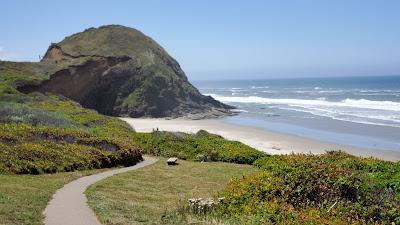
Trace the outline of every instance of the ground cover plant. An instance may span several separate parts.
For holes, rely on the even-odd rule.
[[[240,142],[227,140],[220,136],[206,132],[208,131],[201,130],[195,134],[190,134],[178,132],[170,132],[158,131],[148,134],[140,134],[136,135],[135,139],[140,145],[145,153],[158,156],[171,157],[175,156],[185,160],[208,161],[218,161],[245,164],[251,164],[256,160],[262,157],[266,156],[266,154]]]
[[[0,124],[0,163],[0,173],[34,174],[59,172],[118,166],[127,166],[132,165],[141,160],[140,149],[132,142],[126,142],[122,139],[115,138],[111,139],[98,137],[82,130],[57,128],[40,127],[36,127],[24,124]]]
[[[284,156],[270,156],[255,161],[254,165],[263,171],[246,176],[233,179],[219,195],[226,198],[218,209],[219,217],[226,218],[239,223],[272,224],[400,224],[400,163],[387,162],[371,158],[360,158],[338,151],[334,151],[321,155],[296,154]]]

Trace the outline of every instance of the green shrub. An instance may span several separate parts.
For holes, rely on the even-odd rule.
[[[243,223],[256,220],[260,223],[295,224],[346,224],[350,223],[361,224],[375,223],[380,224],[398,224],[400,220],[400,190],[398,189],[400,173],[399,163],[387,162],[371,158],[360,158],[338,151],[319,155],[293,154],[294,155],[265,157],[256,161],[254,165],[262,169],[262,172],[232,180],[225,190],[221,193],[225,198],[220,214],[234,218]]]
[[[208,133],[207,131],[202,130],[194,134],[190,134],[178,132],[164,132],[157,131],[150,134],[146,134],[136,133],[134,138],[136,142],[140,143],[144,153],[166,157],[177,157],[182,159],[204,161],[219,161],[246,164],[251,164],[258,159],[266,156],[266,154],[248,146],[236,141],[229,141],[218,135]]]
[[[103,138],[93,135],[86,131],[73,128],[60,128],[39,126],[35,127],[27,124],[10,124],[0,123],[0,172],[6,173],[29,174],[51,173],[58,172],[120,166],[128,166],[133,165],[142,160],[140,149],[132,140],[123,137]]]

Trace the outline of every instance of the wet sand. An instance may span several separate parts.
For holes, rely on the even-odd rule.
[[[331,150],[342,150],[351,154],[359,156],[370,157],[370,156],[386,160],[395,161],[400,160],[400,152],[384,150],[380,150],[364,148],[360,148],[321,141],[289,134],[280,133],[275,131],[247,126],[228,123],[220,119],[193,120],[181,119],[147,119],[125,118],[120,118],[129,123],[137,132],[150,132],[158,128],[159,130],[166,131],[195,133],[200,130],[203,130],[220,135],[227,139],[239,141],[266,153],[273,154],[308,153],[319,154]]]

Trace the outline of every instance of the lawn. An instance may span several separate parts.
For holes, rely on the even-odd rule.
[[[101,170],[79,171],[75,172],[39,175],[0,175],[0,225],[18,225],[27,224],[31,225],[42,224],[44,218],[42,213],[55,191],[60,188],[66,183],[83,176],[103,171],[106,171],[103,169]]]
[[[139,170],[117,175],[99,182],[89,187],[86,193],[88,197],[89,204],[94,210],[101,222],[108,225],[124,224],[153,224],[172,223],[164,221],[180,206],[186,204],[187,198],[200,197],[205,198],[214,196],[218,191],[222,190],[232,177],[251,173],[257,171],[254,167],[247,165],[232,164],[217,162],[208,162],[204,163],[187,161],[181,160],[177,166],[167,166],[163,157],[157,163]],[[186,224],[189,221],[181,221]]]

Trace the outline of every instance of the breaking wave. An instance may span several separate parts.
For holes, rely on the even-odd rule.
[[[375,101],[363,99],[350,99],[348,98],[341,101],[334,102],[321,99],[312,100],[306,99],[283,99],[267,98],[255,96],[237,97],[226,96],[222,96],[214,94],[208,94],[217,100],[229,103],[229,102],[244,103],[272,104],[280,104],[303,107],[312,106],[334,107],[366,109],[383,110],[400,112],[400,102],[386,101]]]
[[[260,104],[267,105],[271,108],[278,108],[284,110],[288,110],[313,114],[314,115],[328,117],[333,119],[351,122],[378,125],[396,127],[400,127],[400,102],[386,101],[377,101],[362,99],[352,99],[348,98],[340,101],[328,101],[323,97],[316,99],[298,99],[276,98],[267,98],[255,96],[246,96],[242,97],[236,96],[224,96],[213,94],[208,94],[217,100],[230,104]]]

